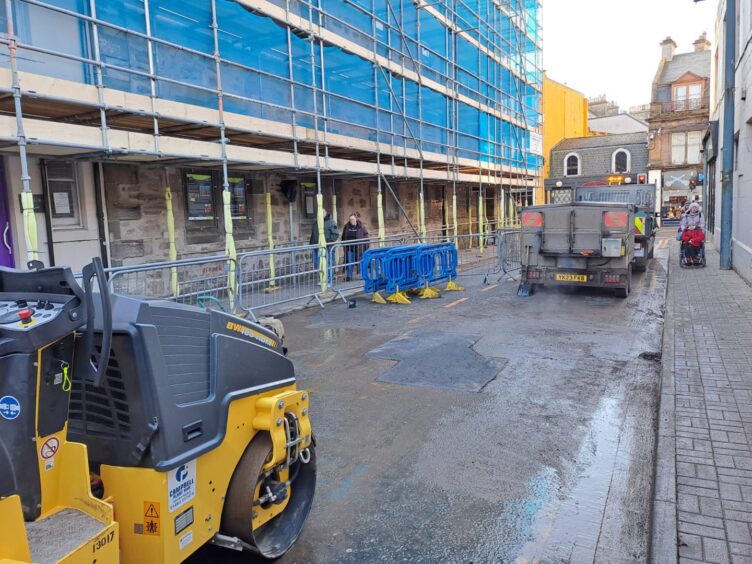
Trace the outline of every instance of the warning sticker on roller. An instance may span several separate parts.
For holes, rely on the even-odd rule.
[[[160,503],[153,501],[146,501],[143,503],[144,513],[143,534],[149,536],[161,536],[160,506]]]
[[[45,441],[40,449],[40,456],[45,460],[52,459],[50,458],[54,457],[58,450],[60,445],[59,440],[55,437],[51,437]]]
[[[148,518],[160,518],[159,510],[161,504],[157,502],[152,502],[146,501],[144,504],[144,516]]]

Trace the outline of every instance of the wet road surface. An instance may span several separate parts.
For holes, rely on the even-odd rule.
[[[301,387],[311,389],[313,426],[318,443],[318,486],[313,509],[298,544],[279,562],[639,562],[647,559],[652,491],[655,425],[666,280],[665,260],[655,260],[645,274],[635,274],[632,295],[624,301],[601,289],[542,288],[529,298],[517,298],[515,281],[490,279],[484,286],[482,276],[461,279],[468,291],[405,306],[372,304],[364,296],[353,310],[340,302],[283,317],[291,358],[295,363]],[[229,562],[232,555],[214,548],[202,551],[199,561]]]

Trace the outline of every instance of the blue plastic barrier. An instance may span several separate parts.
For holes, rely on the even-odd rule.
[[[361,260],[361,274],[365,283],[364,291],[368,292],[377,292],[386,289],[388,279],[385,265],[385,261],[389,252],[393,249],[404,248],[402,247],[386,247],[380,248],[369,249],[365,251]]]
[[[440,243],[429,245],[421,245],[418,250],[418,266],[420,281],[420,286],[423,287],[441,281],[447,280],[448,281],[456,277],[456,270],[458,259],[456,248],[453,243]]]
[[[409,290],[428,287],[436,282],[445,281],[451,282],[456,276],[458,257],[456,246],[452,243],[440,243],[436,244],[416,245],[370,249],[365,252],[361,262],[361,270],[365,283],[365,291],[375,293],[384,289],[389,296]]]

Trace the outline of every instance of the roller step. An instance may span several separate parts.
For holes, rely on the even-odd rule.
[[[79,510],[67,508],[38,521],[26,523],[26,532],[33,563],[41,564],[55,563],[103,531],[107,526]]]

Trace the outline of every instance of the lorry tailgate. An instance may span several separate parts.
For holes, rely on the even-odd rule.
[[[571,207],[562,207],[538,208],[544,215],[541,249],[542,253],[563,254],[599,253],[601,248],[601,228],[603,208],[599,207],[573,206]]]

